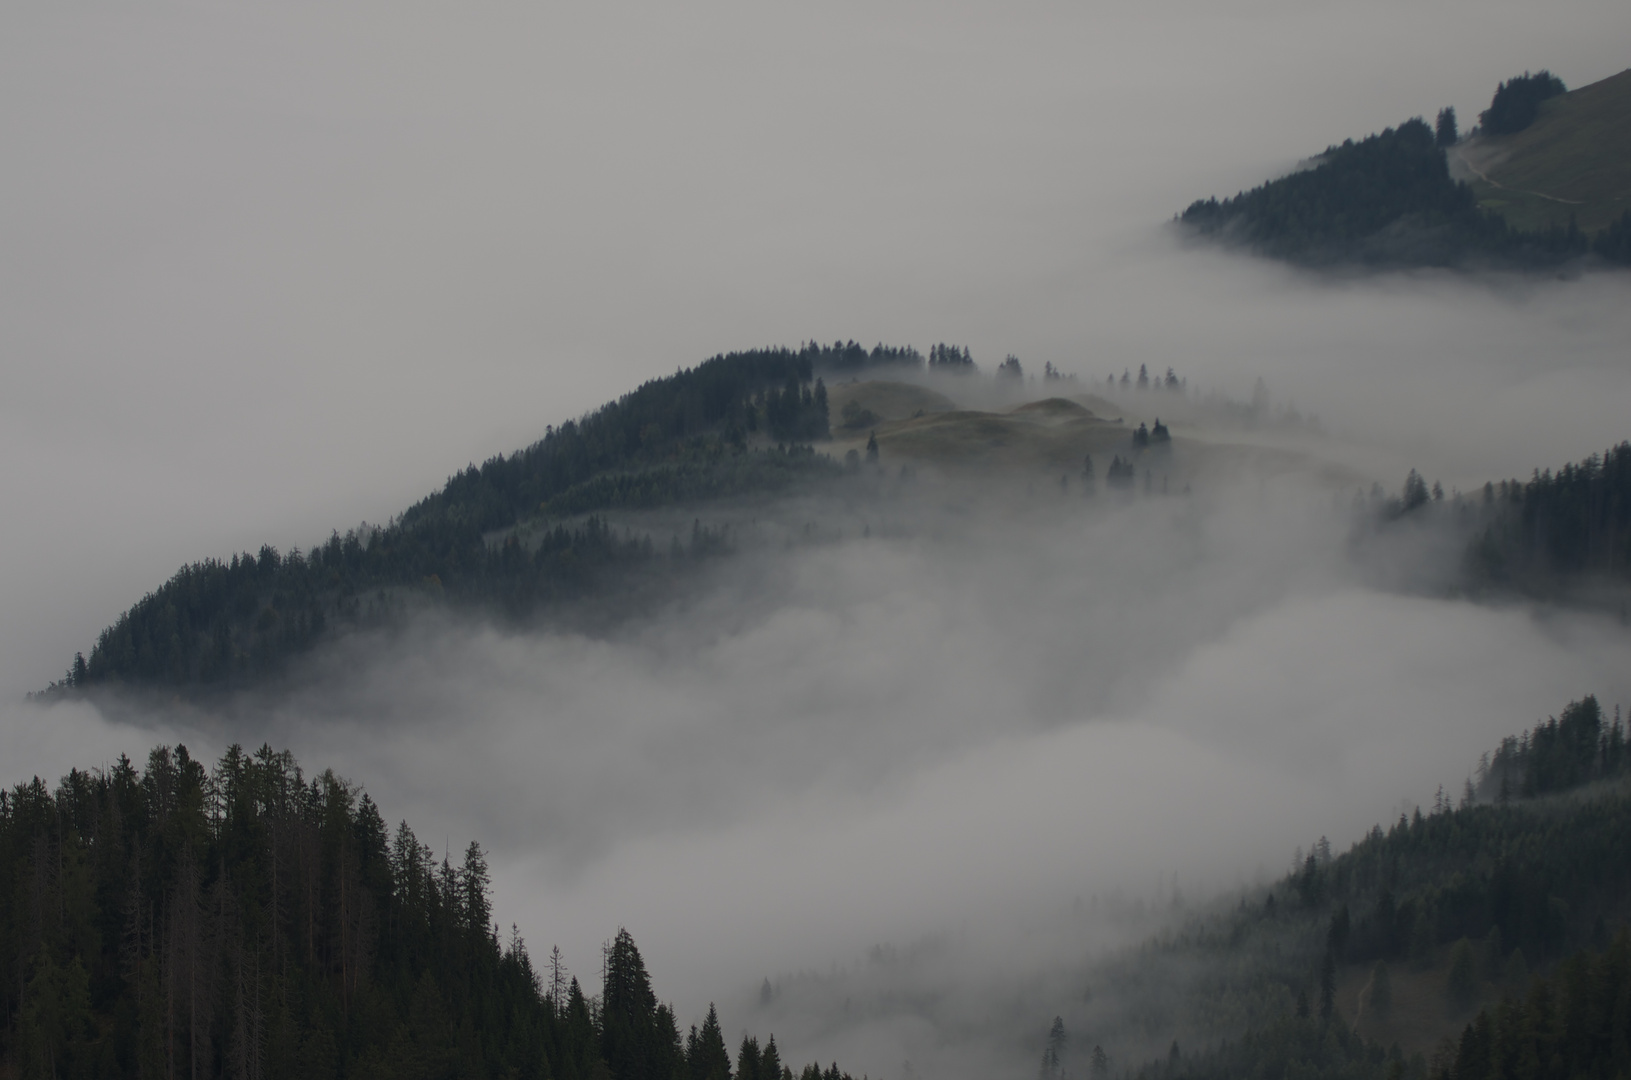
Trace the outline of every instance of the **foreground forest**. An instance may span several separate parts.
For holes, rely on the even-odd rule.
[[[546,1077],[624,1080],[845,1080],[837,1065],[791,1067],[768,1033],[729,1050],[715,1012],[682,1036],[672,1010],[658,1000],[634,939],[623,930],[606,946],[601,984],[593,995],[562,969],[558,953],[539,966],[515,931],[502,935],[491,902],[485,853],[472,842],[458,861],[436,855],[402,822],[393,831],[366,792],[329,772],[308,778],[286,752],[231,750],[209,767],[180,747],[154,749],[142,770],[123,758],[107,770],[70,772],[53,790],[37,779],[0,794],[0,1073],[3,1077]],[[1444,795],[1335,855],[1322,838],[1284,879],[1177,924],[1094,972],[1101,998],[1086,1018],[1056,1019],[1041,1062],[1044,1080],[1076,1070],[1098,1076],[1469,1080],[1623,1075],[1631,1054],[1631,863],[1624,854],[1631,831],[1631,753],[1623,724],[1588,696],[1487,754],[1455,805]],[[1152,1061],[1151,1040],[1172,1046]]]
[[[492,914],[486,856],[473,841],[456,864],[419,841],[405,822],[392,831],[367,793],[328,772],[308,779],[289,754],[232,748],[211,768],[179,746],[155,748],[141,771],[123,757],[109,770],[69,773],[52,792],[38,779],[0,794],[0,1046],[0,1076],[24,1078],[381,1078],[526,1077],[565,1080],[849,1080],[834,1064],[795,1071],[781,1061],[774,1039],[743,1038],[733,1061],[714,1011],[682,1040],[671,1008],[657,1001],[638,948],[625,930],[605,947],[603,983],[591,998],[553,956],[540,970],[515,931],[503,938]]]

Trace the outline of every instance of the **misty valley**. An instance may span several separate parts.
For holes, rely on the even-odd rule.
[[[271,548],[188,565],[125,612],[30,705],[50,725],[118,723],[163,745],[0,793],[4,1064],[16,1076],[499,1076],[793,1080],[951,1073],[1101,1078],[1619,1076],[1631,1065],[1631,791],[1624,719],[1581,685],[1537,723],[1491,678],[1475,741],[1453,736],[1421,768],[1461,760],[1427,808],[1386,795],[1392,745],[1462,691],[1404,699],[1357,741],[1276,680],[1230,686],[1231,650],[1272,653],[1304,670],[1376,653],[1380,634],[1406,663],[1457,619],[1501,627],[1502,643],[1622,662],[1631,544],[1631,445],[1457,491],[1413,470],[1391,491],[1354,468],[1352,449],[1260,382],[1247,400],[1195,388],[1171,367],[1086,378],[1010,357],[984,373],[965,346],[888,347],[842,342],[721,355],[643,386],[516,452],[467,469],[384,525],[354,527],[304,551]],[[714,949],[751,950],[780,924],[758,922],[765,900],[809,894],[842,915],[876,889],[891,934],[845,967],[785,966],[772,947],[757,987],[694,972],[672,990],[624,925],[605,924],[599,956],[530,951],[506,902],[604,872],[646,881],[645,920],[681,926],[715,905]],[[397,747],[432,747],[432,770],[501,799],[475,817],[492,839],[430,845],[367,791],[376,768],[399,791],[424,790]],[[1297,816],[1336,801],[1378,823],[1345,848],[1304,835],[1288,870],[1268,872],[1231,834],[1299,835]],[[772,793],[819,815],[789,830],[800,868],[738,862],[755,829],[782,830]],[[1195,836],[1151,890],[1130,872],[1146,830]],[[496,890],[488,858],[527,837],[552,854]],[[1363,673],[1320,691],[1356,716],[1374,709]],[[266,734],[350,758],[309,773]],[[1371,760],[1348,787],[1320,785],[1331,756]],[[1229,809],[1286,769],[1309,782]],[[1107,842],[1104,865],[1070,851],[1081,829]],[[1261,721],[1290,708],[1310,723],[1290,739]],[[822,851],[846,872],[819,885]],[[730,900],[744,873],[769,886]]]
[[[0,4],[0,701],[0,1080],[1631,1080],[1631,78],[1626,0],[921,4],[202,2],[82,5]]]

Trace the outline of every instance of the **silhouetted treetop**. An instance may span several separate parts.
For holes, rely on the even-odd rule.
[[[1540,104],[1549,98],[1565,94],[1566,88],[1562,81],[1544,69],[1533,74],[1526,72],[1521,76],[1510,79],[1499,84],[1489,108],[1480,113],[1479,118],[1482,132],[1491,135],[1514,134],[1529,126],[1538,115]]]

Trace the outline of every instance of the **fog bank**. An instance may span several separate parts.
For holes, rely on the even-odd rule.
[[[626,925],[685,1024],[719,1001],[728,1027],[776,1033],[784,1054],[893,1077],[904,1059],[949,1075],[1033,1070],[1028,1028],[1068,1009],[1086,959],[1153,927],[1081,911],[1086,900],[1167,903],[1175,886],[1193,900],[1279,874],[1295,849],[1326,835],[1339,845],[1467,776],[1481,751],[1587,691],[1608,702],[1631,700],[1622,662],[1631,631],[1601,617],[1377,592],[1345,558],[1348,518],[1308,476],[1246,477],[1183,498],[994,497],[946,503],[947,488],[889,502],[897,532],[740,553],[712,565],[695,591],[611,637],[511,630],[432,615],[397,633],[352,636],[310,662],[293,694],[209,712],[103,713],[79,703],[5,713],[5,761],[93,764],[164,738],[213,755],[231,740],[289,746],[309,769],[331,766],[364,784],[392,821],[405,817],[429,844],[455,852],[476,837],[492,852],[498,918],[515,922],[539,954],[559,943],[571,969],[594,985],[599,943]]]

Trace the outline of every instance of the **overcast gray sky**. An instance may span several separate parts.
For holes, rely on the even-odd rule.
[[[1626,68],[1631,10],[1622,0],[1177,3],[486,4],[8,4],[0,17],[0,694],[11,700],[61,674],[75,650],[183,562],[272,542],[284,548],[399,511],[466,463],[509,450],[638,383],[728,349],[815,339],[967,344],[988,365],[1007,353],[1096,377],[1144,362],[1242,396],[1261,375],[1392,487],[1412,465],[1461,486],[1583,456],[1629,435],[1631,310],[1625,274],[1567,282],[1403,274],[1335,282],[1178,243],[1167,222],[1192,199],[1248,187],[1330,144],[1453,104],[1469,126],[1501,78],[1546,66],[1576,87]],[[986,554],[876,544],[800,561],[779,605],[705,643],[594,643],[426,628],[423,652],[366,660],[357,688],[288,707],[280,731],[309,766],[336,762],[434,841],[477,834],[496,847],[500,911],[592,973],[594,944],[627,920],[687,1020],[713,989],[854,956],[865,946],[1187,866],[1221,880],[1278,861],[1315,826],[1341,836],[1461,775],[1471,751],[1586,689],[1621,695],[1622,629],[1373,593],[1330,562],[1330,529],[1282,492],[1244,514],[1217,504],[1198,520],[1086,525],[1138,568],[1119,586],[1078,576],[1070,553],[1038,539],[1027,574],[988,573]],[[6,783],[150,740],[78,709],[3,712],[0,777]],[[646,792],[591,828],[568,813],[606,788]],[[1074,638],[1083,612],[1132,620],[1129,638]],[[693,734],[694,769],[676,772],[662,720]],[[709,884],[746,864],[770,869],[723,897]],[[466,703],[456,741],[433,703]],[[1187,578],[1156,573],[1160,535]],[[404,726],[389,744],[371,737],[382,719]],[[943,849],[950,820],[970,846]],[[805,902],[779,909],[780,882]]]

